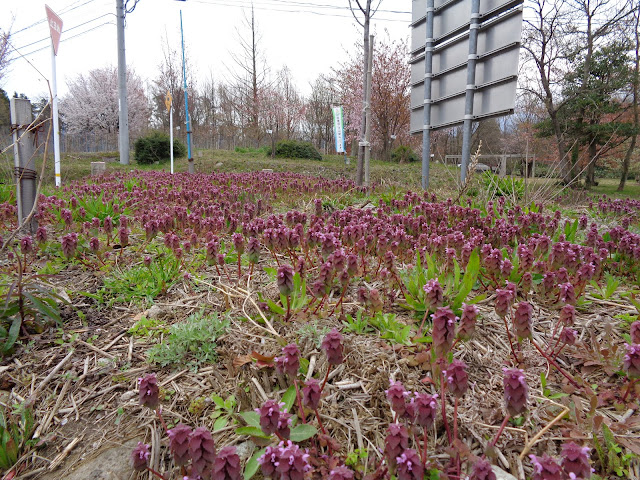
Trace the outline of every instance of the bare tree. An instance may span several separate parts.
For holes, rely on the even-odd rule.
[[[367,96],[367,71],[369,59],[370,41],[370,22],[380,6],[383,0],[378,0],[377,6],[372,9],[372,4],[374,0],[349,0],[350,9],[355,19],[359,25],[363,27],[363,68],[362,83],[363,103]],[[357,185],[362,185],[364,181],[364,147],[360,147],[359,151],[356,178]],[[366,126],[366,114],[363,108],[362,117],[362,121],[360,127],[360,141],[364,141]],[[360,14],[363,16],[361,21]]]
[[[158,128],[169,129],[169,116],[165,104],[165,99],[167,92],[171,93],[173,99],[174,125],[181,126],[181,137],[186,137],[186,117],[184,97],[184,83],[182,69],[182,57],[180,52],[170,46],[169,41],[165,33],[162,43],[163,58],[162,62],[158,67],[158,75],[151,82],[149,90],[152,112],[152,124]],[[194,99],[195,84],[193,77],[193,70],[190,66],[188,51],[185,56],[185,61],[188,78],[188,95]]]
[[[327,149],[332,137],[333,120],[331,106],[338,102],[338,94],[333,84],[332,80],[321,74],[311,85],[312,92],[306,101],[305,114],[305,136],[319,149]]]
[[[10,51],[10,38],[11,34],[10,30],[0,30],[0,84],[1,84],[6,71],[11,60]]]
[[[233,59],[239,71],[232,71],[231,75],[238,87],[237,91],[238,95],[236,99],[237,107],[247,119],[246,123],[249,128],[249,137],[253,139],[255,146],[259,145],[262,135],[259,124],[261,94],[261,90],[266,84],[268,69],[260,46],[261,38],[255,17],[254,9],[252,4],[250,17],[245,14],[243,26],[247,33],[243,35],[240,31],[236,30],[240,51],[239,55],[233,55]]]
[[[544,106],[549,117],[550,127],[555,138],[561,175],[564,181],[569,184],[572,180],[570,161],[568,157],[564,132],[559,117],[559,113],[563,105],[563,101],[560,97],[559,85],[567,69],[567,41],[566,32],[564,27],[568,21],[568,12],[565,6],[566,0],[532,0],[528,7],[528,13],[525,17],[523,40],[522,46],[525,52],[525,60],[523,67],[525,72],[528,64],[533,63],[537,77],[528,79],[524,87],[525,91],[536,97]]]

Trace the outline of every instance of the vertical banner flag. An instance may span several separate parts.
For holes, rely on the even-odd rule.
[[[333,115],[334,127],[335,147],[337,153],[345,153],[344,123],[343,114],[343,108],[340,106],[336,107],[332,107]]]

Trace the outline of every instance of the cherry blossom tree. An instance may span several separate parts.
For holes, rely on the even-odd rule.
[[[372,86],[372,143],[374,152],[382,158],[388,160],[393,146],[415,144],[416,140],[410,136],[410,68],[408,62],[408,46],[406,41],[393,41],[388,36],[378,43],[374,52]],[[351,58],[335,72],[336,80],[340,87],[346,122],[346,138],[350,143],[359,137],[362,121],[363,92],[361,79],[362,73],[362,62],[359,55]]]
[[[118,83],[117,68],[112,66],[90,70],[87,74],[80,74],[68,82],[69,93],[63,98],[60,104],[60,113],[67,128],[70,133],[92,132],[106,132],[113,133],[118,131]],[[142,80],[135,73],[132,68],[128,68],[127,79],[129,114],[129,128],[134,135],[142,132],[148,127],[149,119],[149,110]]]

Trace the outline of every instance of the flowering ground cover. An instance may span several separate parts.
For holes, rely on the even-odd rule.
[[[15,206],[0,204],[0,224],[6,249],[1,253],[3,306],[0,332],[2,405],[0,463],[8,478],[48,474],[61,479],[91,452],[131,438],[140,442],[130,456],[131,468],[143,478],[403,479],[452,478],[490,479],[506,471],[521,479],[637,478],[639,457],[640,333],[639,313],[640,201],[600,199],[563,209],[551,204],[513,204],[504,196],[485,202],[463,196],[458,200],[379,186],[365,190],[342,178],[331,180],[294,173],[249,172],[188,175],[148,171],[115,173],[73,184],[39,200],[38,229],[33,235],[15,235]]]

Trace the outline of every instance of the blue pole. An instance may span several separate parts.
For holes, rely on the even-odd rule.
[[[180,9],[180,15],[181,35],[182,45],[183,67],[184,97],[185,95],[185,108],[186,122],[187,136],[188,162],[188,173],[195,173],[191,147],[191,126],[188,105],[188,96],[187,89],[186,68],[185,53],[184,44],[184,38],[182,16],[182,12]]]

